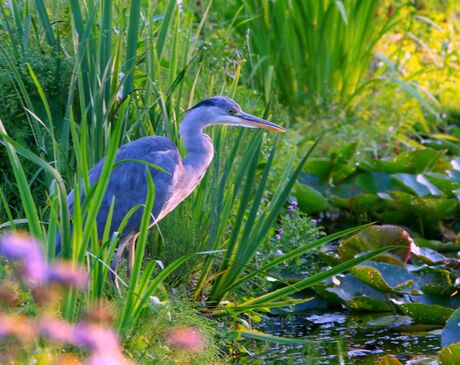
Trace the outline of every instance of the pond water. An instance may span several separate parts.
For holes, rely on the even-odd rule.
[[[284,345],[259,341],[246,341],[245,346],[247,352],[234,361],[235,364],[350,364],[362,365],[375,364],[378,358],[386,354],[391,354],[395,356],[404,364],[430,364],[435,358],[437,353],[440,349],[440,329],[432,326],[426,326],[414,325],[408,317],[384,314],[360,315],[342,312],[324,314],[319,313],[283,316],[273,316],[265,318],[256,329],[267,334],[296,338],[303,338],[309,341],[306,345]]]

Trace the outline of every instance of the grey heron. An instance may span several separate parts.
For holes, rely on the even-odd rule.
[[[224,125],[254,128],[263,128],[276,132],[286,132],[285,128],[242,111],[241,107],[233,100],[224,96],[214,96],[198,103],[187,111],[180,128],[180,135],[187,155],[182,159],[178,149],[169,138],[158,136],[146,136],[121,146],[116,152],[116,161],[131,160],[141,160],[160,167],[165,171],[134,162],[127,162],[119,165],[113,169],[97,218],[97,228],[99,237],[103,235],[112,201],[114,199],[114,207],[110,230],[110,236],[117,230],[126,214],[134,207],[145,203],[148,191],[147,177],[144,170],[148,169],[154,182],[155,196],[152,214],[152,226],[163,218],[192,193],[203,177],[213,158],[214,152],[213,145],[208,135],[203,133],[204,128],[214,125]],[[129,249],[128,274],[132,269],[134,262],[136,241],[144,210],[140,207],[129,219],[121,235],[119,247],[111,266],[114,271],[126,245]],[[90,185],[95,184],[100,177],[105,160],[101,159],[89,172]],[[74,195],[72,190],[68,197],[69,208],[72,212]],[[56,249],[60,249],[60,239]]]

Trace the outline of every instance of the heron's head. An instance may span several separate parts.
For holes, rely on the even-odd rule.
[[[203,100],[188,110],[188,113],[193,115],[194,119],[203,123],[203,126],[214,125],[225,125],[238,126],[250,128],[262,128],[277,132],[286,132],[286,129],[278,125],[250,114],[243,112],[240,106],[233,99],[223,96],[216,96]]]

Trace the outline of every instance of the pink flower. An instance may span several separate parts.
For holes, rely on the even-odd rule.
[[[192,352],[202,352],[205,346],[205,341],[204,337],[200,331],[194,328],[188,327],[176,327],[169,331],[166,337],[166,341],[168,345],[175,348],[180,349],[186,350]]]
[[[32,285],[36,285],[41,284],[46,281],[48,274],[47,267],[41,244],[33,238],[25,234],[11,233],[6,233],[0,237],[0,254],[12,260],[19,260],[22,264],[22,277]]]
[[[68,322],[61,319],[55,318],[43,318],[38,325],[39,329],[41,335],[52,341],[56,342],[69,343],[74,343],[75,339],[74,326]]]
[[[28,341],[34,338],[37,334],[36,329],[28,318],[22,316],[1,314],[0,312],[0,339],[9,336],[13,336],[22,341]]]
[[[58,261],[50,268],[48,274],[48,278],[49,282],[53,282],[71,286],[77,289],[81,290],[85,288],[87,284],[87,275],[85,270],[78,266],[74,265],[70,262],[64,261]]]
[[[133,363],[127,359],[119,352],[112,352],[98,351],[91,354],[91,356],[87,360],[83,362],[83,365],[100,365],[104,364],[111,365],[132,365]]]
[[[97,324],[84,322],[84,323],[79,324],[75,327],[75,331],[74,344],[87,348],[91,351],[112,352],[119,352],[119,346],[118,339],[116,335],[111,329]]]

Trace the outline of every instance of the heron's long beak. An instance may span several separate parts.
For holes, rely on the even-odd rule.
[[[288,130],[276,124],[246,113],[241,112],[237,117],[241,120],[242,124],[245,124],[250,127],[262,128],[267,129],[274,132],[279,132],[283,133],[287,131]]]

